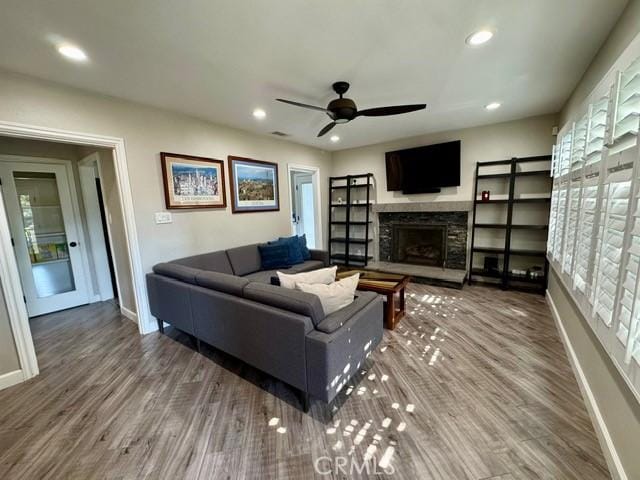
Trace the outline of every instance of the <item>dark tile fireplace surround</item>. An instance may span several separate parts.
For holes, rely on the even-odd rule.
[[[468,215],[467,211],[459,211],[453,212],[379,212],[379,260],[385,262],[404,263],[456,269],[466,269],[467,259],[466,255],[467,247]]]

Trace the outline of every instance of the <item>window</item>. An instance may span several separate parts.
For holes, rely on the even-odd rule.
[[[554,182],[551,203],[547,252],[550,264],[566,287],[617,367],[640,402],[640,141],[640,59],[636,59],[626,70],[615,74],[615,84],[608,95],[596,97],[588,108],[587,113],[573,124],[571,130],[559,138],[554,150]]]

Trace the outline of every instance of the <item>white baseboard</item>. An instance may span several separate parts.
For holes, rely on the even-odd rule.
[[[617,480],[628,480],[621,461],[593,393],[561,320],[555,304],[548,290],[546,293],[546,299],[550,309],[566,351],[575,376],[597,435],[612,477]]]
[[[138,317],[136,313],[130,310],[123,306],[120,306],[120,308],[122,315],[136,323],[138,322]]]
[[[16,370],[5,374],[0,375],[0,390],[7,388],[22,382],[25,380],[22,370]]]

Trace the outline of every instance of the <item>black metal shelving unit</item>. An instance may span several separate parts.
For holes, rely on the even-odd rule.
[[[547,284],[548,266],[545,249],[538,250],[530,249],[512,248],[512,231],[521,230],[543,231],[548,229],[548,211],[550,204],[552,181],[549,170],[518,170],[522,165],[531,162],[538,162],[551,161],[551,156],[535,156],[531,157],[485,162],[478,162],[476,166],[476,177],[474,191],[473,220],[471,238],[471,250],[468,283],[470,284],[478,278],[498,280],[497,284],[504,289],[514,288],[528,290],[535,290],[544,292]],[[540,198],[514,198],[517,178],[537,176],[548,178],[548,189],[540,193]],[[532,277],[524,275],[514,275],[510,270],[511,261],[513,256],[534,257],[542,257],[544,262],[541,277]],[[537,204],[543,206],[546,210],[546,224],[528,225],[514,217],[514,206],[519,204]],[[501,180],[508,181],[508,198],[483,200],[478,198],[479,191],[479,184],[484,180]],[[479,205],[505,205],[507,209],[506,223],[477,223]],[[490,229],[505,230],[504,247],[476,246],[476,233],[477,229]],[[474,253],[483,253],[504,256],[500,271],[493,271],[474,267]],[[484,168],[506,166],[510,172],[481,174]]]
[[[364,267],[373,258],[370,254],[370,245],[373,240],[370,235],[371,231],[371,190],[374,186],[372,173],[365,174],[330,177],[329,182],[329,254],[332,263],[350,266],[357,266]],[[343,191],[346,197],[342,203],[336,203],[334,193]],[[365,191],[363,201],[358,201],[354,199],[356,191]],[[363,227],[364,236],[354,236],[355,229],[351,227]],[[352,246],[357,246],[361,249],[364,248],[364,254],[352,252]],[[334,247],[338,244],[343,245],[343,252],[336,253]],[[333,233],[338,229],[344,230],[340,233]],[[335,218],[340,211],[340,219]],[[356,211],[360,214],[354,217]]]

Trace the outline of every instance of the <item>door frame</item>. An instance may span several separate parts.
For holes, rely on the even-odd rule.
[[[75,177],[71,160],[67,160],[51,158],[25,156],[23,155],[8,155],[0,154],[0,162],[7,163],[22,164],[20,163],[56,165],[65,167],[66,180],[68,184],[71,203],[72,213],[79,242],[80,261],[87,290],[87,303],[91,303],[94,301],[91,294],[92,288],[90,284],[91,273],[89,265],[88,254],[86,247],[86,238],[79,205],[79,200],[76,188]],[[14,247],[14,257],[16,253]]]
[[[76,132],[4,121],[0,121],[0,135],[37,140],[55,141],[80,145],[112,149],[117,185],[120,195],[120,205],[124,219],[124,226],[129,260],[131,270],[139,333],[145,334],[156,330],[155,323],[151,321],[145,281],[145,276],[140,252],[133,206],[133,198],[129,178],[125,146],[123,138]],[[22,288],[18,269],[14,254],[3,200],[0,197],[0,271],[3,279],[8,279],[2,285],[23,375],[25,380],[35,376],[39,373],[38,365],[27,313],[23,300]]]
[[[318,249],[322,249],[324,244],[324,239],[322,227],[322,205],[320,185],[320,167],[287,163],[287,176],[289,203],[289,221],[291,224],[292,235],[296,235],[295,226],[291,221],[293,214],[293,209],[294,205],[292,195],[291,172],[302,172],[311,174],[312,178],[312,183],[314,191],[314,209],[316,213],[315,224],[315,232],[316,244],[314,248]]]
[[[87,234],[91,243],[91,250],[97,282],[98,292],[96,301],[103,301],[115,298],[111,277],[107,248],[104,241],[105,233],[108,239],[110,251],[114,253],[110,223],[106,222],[106,233],[99,218],[97,225],[91,222],[88,214],[89,202],[94,203],[93,207],[98,208],[98,192],[96,184],[96,178],[102,179],[102,172],[100,156],[96,151],[78,161],[79,180],[87,223]],[[116,264],[112,257],[116,289],[120,293],[119,277]],[[108,219],[110,215],[106,203],[103,207]],[[90,172],[91,181],[87,180]]]

